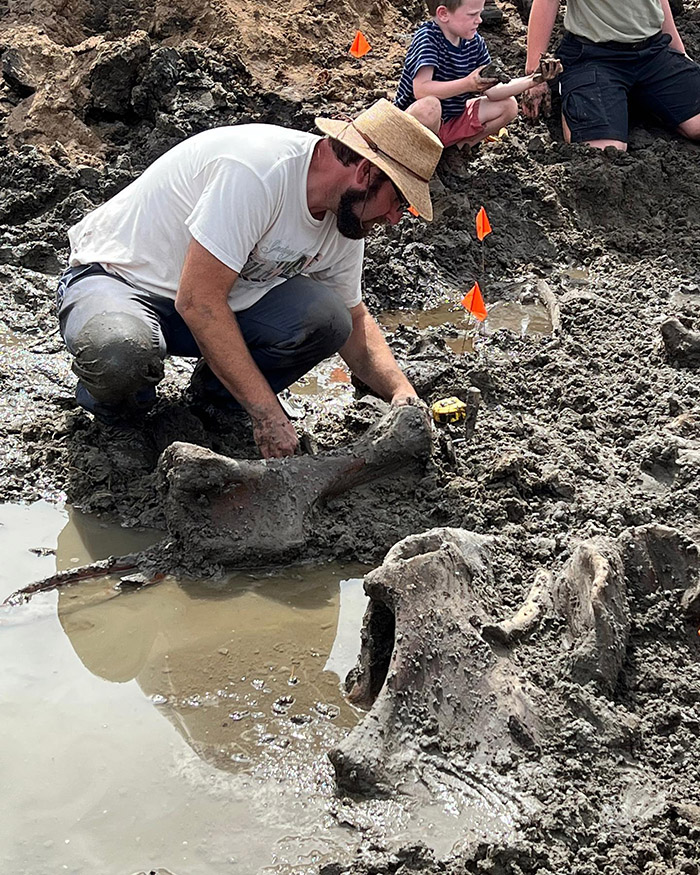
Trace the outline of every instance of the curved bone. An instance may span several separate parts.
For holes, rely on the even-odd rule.
[[[700,367],[700,333],[687,327],[676,317],[670,317],[661,326],[661,333],[668,358],[677,364],[688,367]]]
[[[614,686],[622,664],[628,641],[630,621],[622,559],[618,547],[603,538],[595,538],[578,546],[557,580],[554,589],[554,608],[566,621],[565,643],[571,649],[567,660],[572,678],[581,685],[592,680],[601,681],[610,689]]]
[[[527,683],[522,682],[507,653],[499,653],[484,638],[479,630],[490,621],[488,606],[494,592],[489,563],[489,538],[458,529],[440,528],[404,539],[390,550],[382,566],[367,576],[364,585],[371,602],[364,617],[360,663],[348,679],[350,698],[372,710],[330,755],[339,784],[352,792],[386,787],[405,781],[411,773],[419,773],[427,755],[450,750],[470,750],[477,761],[488,762],[493,753],[514,743],[536,746],[539,728]]]

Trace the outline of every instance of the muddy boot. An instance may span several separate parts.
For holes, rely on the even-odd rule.
[[[503,12],[494,0],[486,0],[481,15],[482,23],[487,26],[500,26],[503,22],[504,17]]]

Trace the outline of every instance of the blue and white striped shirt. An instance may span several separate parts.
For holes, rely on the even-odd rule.
[[[446,82],[465,77],[477,68],[489,63],[491,59],[484,40],[478,33],[471,40],[461,39],[457,47],[451,43],[434,20],[430,20],[419,27],[408,50],[394,103],[405,111],[416,99],[413,90],[413,80],[421,67],[434,66],[433,81]],[[441,100],[443,122],[462,114],[470,95],[466,93]]]

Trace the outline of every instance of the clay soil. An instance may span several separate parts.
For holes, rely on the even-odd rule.
[[[371,309],[425,309],[460,296],[479,277],[489,301],[532,294],[544,279],[561,310],[561,329],[551,336],[520,338],[507,331],[476,339],[475,353],[455,358],[438,333],[398,327],[390,341],[426,402],[480,388],[483,401],[472,439],[452,444],[460,428],[437,434],[434,459],[418,484],[395,479],[330,503],[305,556],[378,562],[397,539],[440,524],[496,536],[496,573],[504,617],[521,602],[540,566],[557,573],[580,541],[656,521],[700,542],[700,382],[697,363],[669,360],[659,327],[671,315],[696,332],[700,327],[700,153],[697,147],[648,124],[634,126],[627,154],[564,145],[556,115],[548,121],[514,123],[509,137],[468,158],[454,149],[445,153],[433,185],[437,220],[431,225],[409,218],[367,241],[365,297]],[[261,121],[312,129],[314,115],[357,111],[380,96],[392,96],[410,34],[424,13],[418,0],[298,0],[294,2],[101,0],[11,0],[3,6],[0,97],[0,382],[0,501],[67,500],[129,524],[163,525],[157,474],[117,465],[103,434],[74,404],[74,379],[56,327],[53,289],[67,254],[66,228],[129,182],[159,155],[186,136],[216,125]],[[612,875],[697,873],[700,841],[700,649],[696,626],[680,612],[678,593],[670,589],[634,599],[630,649],[609,705],[633,716],[637,725],[624,754],[582,720],[567,725],[552,750],[524,752],[558,778],[558,791],[540,799],[545,814],[523,830],[517,846],[485,844],[441,860],[416,847],[394,856],[368,843],[352,872],[606,873]],[[192,367],[173,361],[147,430],[158,451],[176,439],[193,441],[231,455],[255,455],[246,427],[203,421],[188,410],[182,394]],[[514,73],[523,67],[525,28],[514,3],[504,0],[505,23],[484,33],[494,54]],[[327,411],[314,420],[313,437],[321,449],[353,440],[368,426],[367,408]],[[690,56],[700,57],[700,2],[687,0],[678,24]],[[485,204],[495,232],[485,242],[486,277],[473,230],[474,213]],[[374,49],[360,62],[346,53],[357,26],[363,29]],[[625,811],[607,806],[629,786]],[[531,669],[546,687],[547,663]]]

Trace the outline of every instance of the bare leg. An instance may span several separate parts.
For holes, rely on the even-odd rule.
[[[603,149],[609,146],[613,146],[620,151],[627,152],[627,143],[612,139],[599,139],[597,140],[586,141],[586,145],[596,148]],[[565,141],[570,144],[571,141],[571,133],[564,116],[562,114],[562,125]]]
[[[456,144],[460,149],[465,145],[474,145],[493,133],[497,133],[500,129],[514,120],[518,114],[518,104],[514,97],[510,97],[503,100],[493,101],[486,98],[479,98],[478,111],[479,120],[484,126],[483,130],[478,134],[460,141]]]
[[[442,114],[440,101],[434,97],[425,97],[414,102],[406,111],[407,114],[412,116],[435,133],[437,135],[440,127]]]
[[[700,114],[698,114],[679,125],[678,130],[682,135],[692,140],[700,140]]]

